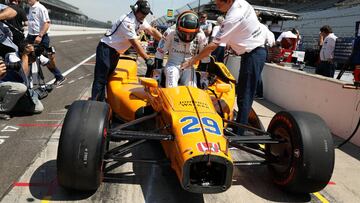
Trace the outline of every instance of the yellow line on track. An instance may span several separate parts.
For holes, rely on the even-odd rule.
[[[51,201],[52,197],[50,196],[46,196],[42,199],[44,200],[41,200],[41,203],[49,203]]]
[[[314,193],[313,194],[323,203],[329,203],[329,201],[318,192]]]

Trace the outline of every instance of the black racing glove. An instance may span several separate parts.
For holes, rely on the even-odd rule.
[[[150,58],[149,58],[147,59],[146,59],[145,63],[147,68],[146,72],[145,77],[150,77],[152,72],[154,68],[154,60]]]
[[[155,69],[162,69],[163,67],[163,59],[161,59],[155,58]]]

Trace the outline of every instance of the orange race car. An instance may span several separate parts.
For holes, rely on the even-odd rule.
[[[235,147],[258,156],[263,160],[250,161],[246,164],[267,164],[275,184],[288,191],[298,193],[308,193],[318,191],[324,188],[330,180],[334,166],[334,150],[332,136],[322,119],[316,115],[304,112],[280,112],[273,117],[267,131],[264,130],[255,112],[251,112],[249,126],[237,124],[233,120],[234,115],[233,108],[235,100],[235,80],[224,64],[212,62],[207,73],[198,73],[209,84],[200,88],[185,86],[181,86],[173,88],[164,88],[153,78],[138,77],[136,59],[124,55],[119,62],[114,73],[109,79],[107,87],[107,103],[92,101],[75,101],[70,107],[63,124],[58,148],[57,163],[58,180],[60,185],[68,189],[83,190],[96,190],[104,178],[115,168],[125,162],[161,163],[155,160],[140,160],[127,156],[129,150],[149,140],[161,142],[165,154],[177,176],[183,189],[195,193],[217,193],[226,191],[232,184],[234,166],[247,163],[233,160],[229,151],[229,146]],[[237,136],[233,131],[234,127],[246,129],[246,136]],[[110,142],[118,142],[112,148]],[[252,147],[264,144],[262,148]]]

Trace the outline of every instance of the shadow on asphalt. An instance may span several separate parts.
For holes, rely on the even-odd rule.
[[[267,169],[267,166],[262,165],[258,166],[252,165],[254,166],[236,166],[234,172],[234,178],[233,185],[241,185],[249,191],[257,196],[269,201],[278,202],[308,202],[312,199],[310,194],[293,194],[283,191],[274,184],[272,183],[271,176]]]
[[[140,185],[144,202],[158,202],[156,203],[181,202],[201,203],[205,202],[203,194],[196,194],[185,191],[181,186],[175,172],[171,169],[169,164],[161,164],[163,165],[140,163],[133,163],[132,170],[120,171],[124,163],[119,163],[117,168],[111,174],[107,174],[102,185],[97,191],[85,193],[85,192],[66,190],[58,185],[56,173],[56,160],[51,160],[38,167],[31,177],[30,184],[30,191],[33,197],[28,199],[28,201],[42,200],[61,201],[96,200],[106,200],[109,194],[121,189],[122,185]],[[240,185],[265,200],[277,202],[307,202],[311,201],[311,195],[293,195],[282,191],[271,182],[271,178],[267,170],[266,166],[236,166],[234,172],[234,178],[233,186]],[[136,159],[157,159],[161,160],[165,158],[161,144],[157,142],[150,142],[131,149],[131,156]]]
[[[160,203],[177,202],[181,203],[186,202],[199,203],[203,203],[204,199],[202,194],[197,194],[188,192],[183,189],[182,188],[174,171],[170,167],[170,163],[159,164],[133,163],[133,172],[126,172],[114,173],[106,175],[104,182],[122,184],[120,183],[131,184],[136,184],[141,186],[141,188],[145,202],[155,202]],[[163,160],[165,159],[165,155],[159,142],[147,142],[131,150],[131,154],[134,159],[150,159]],[[103,188],[105,192],[107,190]]]
[[[34,198],[40,200],[63,201],[70,201],[83,200],[88,198],[92,196],[95,192],[83,192],[75,191],[77,192],[66,190],[58,185],[56,171],[56,160],[51,160],[39,166],[33,174],[30,180],[30,192]],[[31,201],[30,198],[28,198],[28,201]]]

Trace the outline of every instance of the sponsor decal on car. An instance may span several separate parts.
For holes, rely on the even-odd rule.
[[[197,149],[201,152],[209,152],[218,153],[220,152],[219,145],[215,143],[211,143],[201,142],[202,143],[197,143]]]

